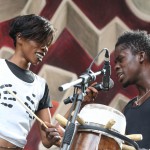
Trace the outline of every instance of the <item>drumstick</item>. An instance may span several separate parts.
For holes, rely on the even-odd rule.
[[[61,125],[66,126],[68,121],[66,118],[59,114],[58,113],[55,117],[55,118]],[[69,123],[70,123],[70,122],[69,121]]]
[[[55,118],[61,125],[66,126],[68,121],[66,118],[59,114],[58,113],[55,117]],[[70,123],[70,122],[69,121],[69,123]]]
[[[139,141],[143,139],[142,135],[140,134],[132,134],[130,135],[126,135],[126,138],[127,136],[130,140],[131,139],[135,141]]]
[[[78,113],[77,117],[77,121],[82,125],[86,124],[85,123],[85,121]],[[74,111],[70,114],[73,116],[74,112]]]
[[[66,118],[59,114],[58,113],[55,117],[55,118],[61,125],[66,126],[68,121]],[[77,120],[81,125],[85,124],[85,121],[81,118],[79,117],[81,116],[76,117],[79,118]],[[70,122],[69,121],[69,123],[70,123]]]
[[[111,129],[111,127],[115,124],[115,120],[111,119],[110,119],[104,127],[104,128]]]
[[[122,150],[136,150],[133,146],[125,145],[127,144],[122,144]]]
[[[6,89],[12,96],[16,98],[16,100],[18,100],[27,111],[37,119],[40,123],[44,125],[44,127],[48,128],[45,123],[32,112],[23,102],[20,98],[11,91],[8,89]]]
[[[86,124],[85,123],[85,121],[78,113],[77,117],[77,121],[82,125]]]

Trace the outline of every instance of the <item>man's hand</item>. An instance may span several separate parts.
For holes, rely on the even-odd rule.
[[[97,88],[96,90],[93,86],[98,83],[96,82],[95,82],[89,86],[86,90],[86,94],[87,94],[84,98],[84,102],[94,102],[94,101],[96,98],[98,94]]]

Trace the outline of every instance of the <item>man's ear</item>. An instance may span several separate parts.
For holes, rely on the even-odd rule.
[[[146,58],[146,55],[144,51],[140,51],[139,53],[138,51],[139,58],[139,62],[142,63],[143,63]]]

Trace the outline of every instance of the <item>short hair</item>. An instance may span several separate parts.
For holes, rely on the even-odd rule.
[[[49,36],[51,40],[50,43],[50,45],[54,37],[54,34],[55,30],[51,23],[46,19],[44,17],[33,14],[28,14],[30,15],[25,15],[16,17],[12,22],[10,26],[10,29],[9,34],[11,38],[12,38],[14,42],[14,46],[16,46],[16,38],[19,33],[22,37],[23,37],[27,39],[33,40],[37,42],[42,44]]]
[[[131,52],[134,54],[138,53],[140,51],[144,51],[147,55],[149,58],[150,61],[150,35],[146,32],[148,31],[140,30],[130,30],[132,31],[127,31],[125,32],[119,37],[117,42],[116,43],[115,47],[116,47],[121,44],[123,44],[125,47],[130,48]]]

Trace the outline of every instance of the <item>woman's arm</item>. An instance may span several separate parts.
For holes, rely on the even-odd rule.
[[[40,131],[41,139],[43,145],[47,148],[51,147],[53,145],[57,145],[58,147],[60,142],[57,141],[61,141],[60,140],[63,135],[64,131],[59,125],[55,125],[57,126],[51,124],[51,116],[49,108],[44,108],[46,109],[41,109],[41,110],[37,112],[37,116],[42,120],[43,120],[48,128],[47,128],[39,122],[38,123],[38,127]]]

